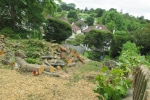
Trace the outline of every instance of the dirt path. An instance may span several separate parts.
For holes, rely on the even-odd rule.
[[[38,76],[34,76],[30,73],[21,73],[14,70],[6,69],[0,69],[0,100],[97,100],[96,95],[92,91],[95,85],[94,83],[88,82],[85,80],[81,80],[77,82],[72,82],[68,79],[64,77],[54,77],[48,76],[43,74]]]

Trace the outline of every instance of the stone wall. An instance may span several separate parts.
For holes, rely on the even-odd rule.
[[[137,69],[136,74],[135,72],[134,83],[133,98],[133,100],[150,100],[150,69],[149,71],[148,67],[144,66],[139,66]]]

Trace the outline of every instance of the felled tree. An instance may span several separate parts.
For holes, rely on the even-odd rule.
[[[54,41],[59,43],[65,40],[72,35],[72,30],[71,26],[67,23],[63,21],[54,19],[50,18],[52,19],[48,19],[47,27],[47,31],[45,35],[45,39],[48,41],[52,40],[56,40]]]

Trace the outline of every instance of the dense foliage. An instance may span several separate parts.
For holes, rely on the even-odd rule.
[[[38,26],[42,26],[42,22],[43,24],[45,18],[44,17],[43,12],[45,12],[47,14],[53,14],[56,10],[56,5],[54,1],[55,0],[31,0],[33,1],[27,0],[2,0],[0,3],[0,24],[1,22],[0,29],[1,29],[7,26],[8,26],[14,29],[18,29],[20,27],[25,27],[29,29],[36,29],[40,27]]]
[[[147,24],[147,26],[139,30],[138,30],[133,34],[134,38],[134,42],[135,42],[137,46],[141,46],[144,48],[141,48],[141,54],[144,54],[145,55],[150,52],[150,24]]]
[[[87,45],[88,43],[90,47],[95,47],[103,50],[109,47],[110,43],[112,39],[113,35],[111,32],[99,30],[91,30],[90,32],[86,34],[85,38],[85,42]]]
[[[116,31],[113,36],[112,43],[111,41],[110,55],[111,57],[115,57],[119,56],[119,55],[121,51],[122,45],[128,41],[131,41],[132,39],[128,33],[123,31]]]
[[[76,21],[78,20],[78,16],[76,11],[74,10],[72,10],[68,12],[67,18],[73,18],[75,22]]]
[[[88,17],[86,20],[86,24],[87,22],[88,26],[92,26],[94,23],[94,18],[93,17]]]
[[[60,43],[65,40],[70,36],[72,35],[72,30],[71,26],[67,23],[63,21],[55,19],[51,19],[53,18],[49,19],[48,18],[48,22],[46,26],[47,26],[47,30],[45,34],[45,38],[47,41],[56,40],[54,41]]]
[[[131,87],[131,80],[125,77],[124,76],[124,72],[123,70],[119,68],[114,68],[116,69],[109,70],[108,67],[103,67],[101,71],[101,74],[97,76],[96,75],[96,79],[98,83],[99,84],[95,87],[94,92],[99,94],[101,95],[97,96],[99,99],[100,100],[122,100],[122,98],[126,96],[127,89],[130,87]]]

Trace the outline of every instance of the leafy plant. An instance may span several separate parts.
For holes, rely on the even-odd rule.
[[[98,97],[99,99],[100,100],[102,99],[102,95],[106,100],[121,100],[124,96],[125,98],[127,90],[130,86],[131,88],[131,80],[125,77],[124,76],[124,72],[123,70],[118,68],[110,70],[106,67],[103,67],[101,70],[101,74],[97,76],[96,75],[96,79],[98,83],[99,84],[95,87],[94,92],[100,94]]]
[[[137,47],[136,46],[134,43],[128,42],[124,44],[123,43],[122,52],[121,50],[121,55],[119,56],[119,60],[118,65],[120,68],[125,70],[126,71],[128,72],[126,73],[133,71],[134,73],[134,68],[138,67],[139,64],[149,65],[150,64],[146,61],[145,56],[143,56],[139,55],[139,48]]]

